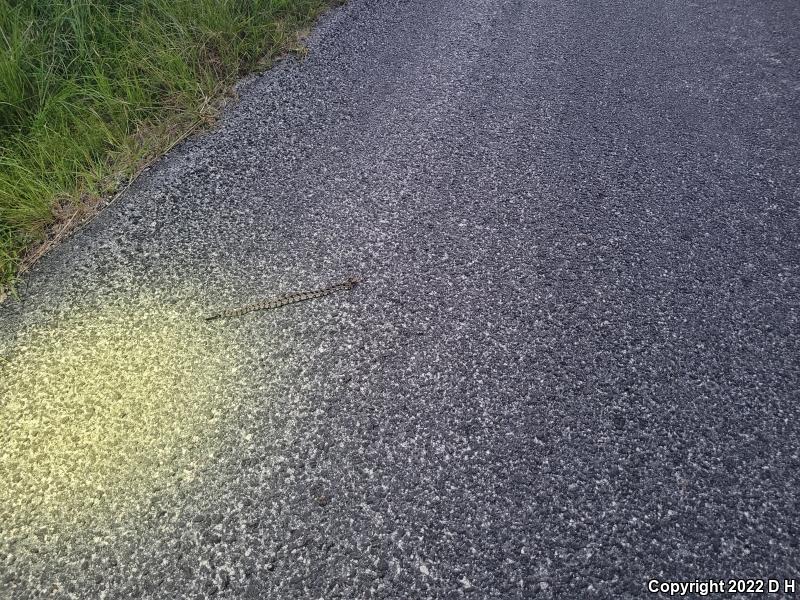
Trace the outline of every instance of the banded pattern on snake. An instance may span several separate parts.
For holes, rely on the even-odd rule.
[[[250,304],[234,309],[229,309],[209,316],[204,319],[211,320],[224,317],[238,317],[253,311],[275,309],[287,305],[328,295],[339,291],[350,290],[362,280],[359,277],[351,276],[344,282],[324,288],[310,291],[295,292]]]

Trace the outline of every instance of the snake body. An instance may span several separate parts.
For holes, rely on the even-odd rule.
[[[291,293],[273,298],[242,306],[238,308],[225,310],[216,314],[206,317],[206,321],[224,317],[237,317],[254,311],[274,309],[287,305],[307,300],[318,298],[340,291],[350,290],[361,281],[359,277],[350,277],[344,282],[324,288],[310,291],[304,291]]]

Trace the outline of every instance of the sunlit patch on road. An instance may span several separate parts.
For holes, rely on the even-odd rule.
[[[119,307],[86,312],[28,330],[19,336],[0,366],[0,532],[3,536],[25,538],[31,528],[43,527],[66,534],[84,526],[134,517],[156,495],[199,478],[217,451],[221,428],[226,426],[232,408],[226,395],[220,392],[228,379],[236,377],[235,346],[222,329],[208,328],[197,316],[160,308],[152,300],[137,300],[134,308]]]

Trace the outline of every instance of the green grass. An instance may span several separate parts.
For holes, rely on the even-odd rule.
[[[161,153],[190,129],[213,116],[214,103],[239,76],[269,62],[271,57],[297,46],[296,32],[305,28],[333,1],[321,0],[0,0],[0,289],[11,287],[29,251],[52,235],[52,227],[97,198],[107,195],[138,171],[144,163]]]

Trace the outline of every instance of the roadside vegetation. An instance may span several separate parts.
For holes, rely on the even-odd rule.
[[[326,7],[336,2],[325,0],[0,0],[0,294],[12,287],[16,277],[51,243],[87,216],[98,203],[135,177],[141,168],[200,125],[212,121],[219,100],[242,74],[268,66],[272,58],[287,51],[303,51],[300,34]]]

